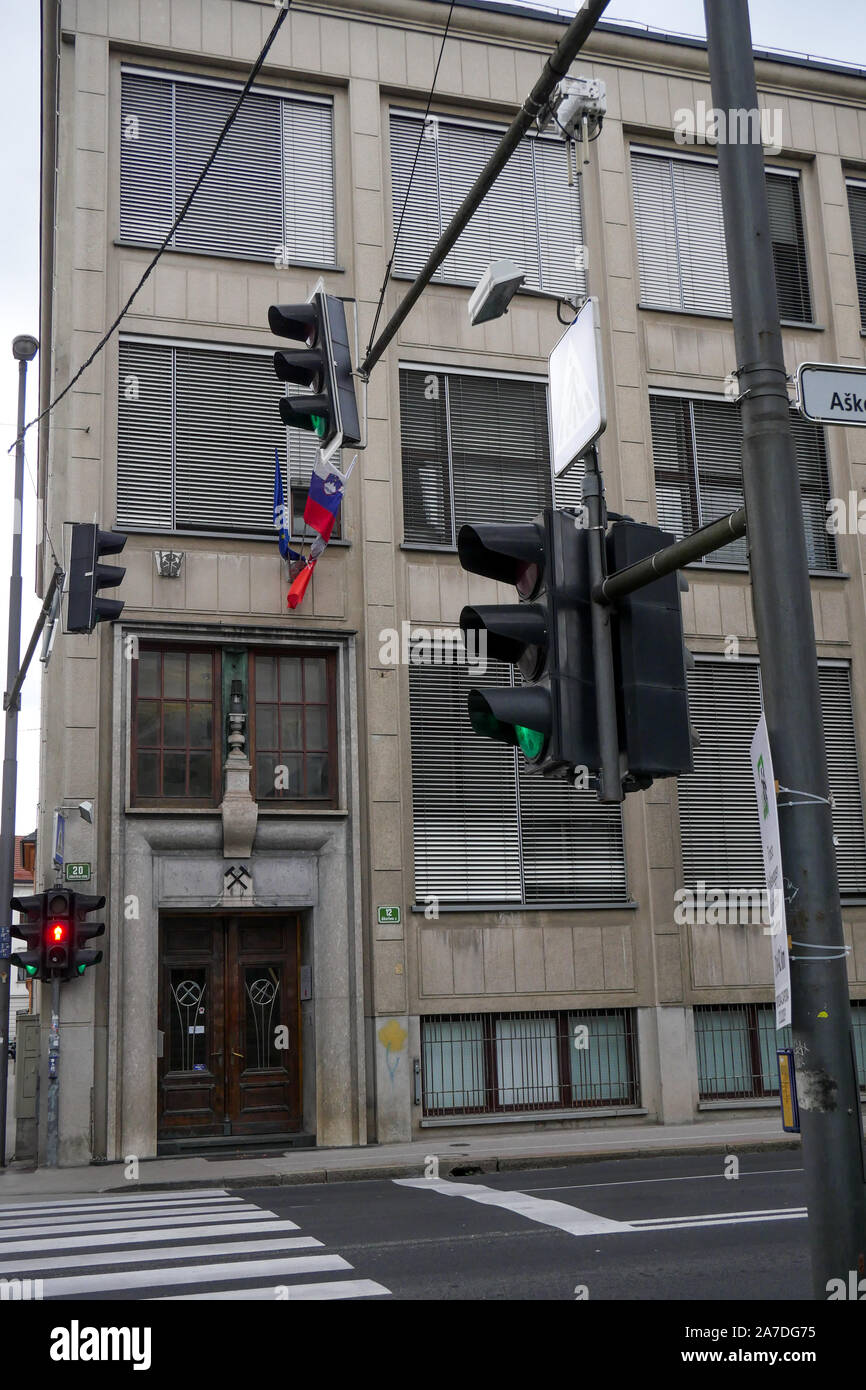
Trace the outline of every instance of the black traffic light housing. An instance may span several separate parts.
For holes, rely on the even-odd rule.
[[[102,951],[88,948],[86,944],[89,940],[103,935],[105,931],[105,922],[86,922],[87,914],[103,909],[106,901],[104,895],[89,895],[75,892],[74,899],[73,943],[70,976],[82,975],[89,966],[100,963],[104,957]]]
[[[42,980],[60,979],[65,981],[70,976],[72,956],[74,920],[74,891],[62,889],[50,889],[44,893],[44,926],[43,935],[44,951]]]
[[[284,397],[279,404],[281,418],[287,426],[317,433],[323,450],[330,454],[344,444],[358,445],[362,440],[354,384],[345,305],[342,300],[317,287],[308,301],[302,304],[271,305],[268,312],[269,325],[273,334],[304,343],[304,348],[274,352],[274,369],[279,380],[308,388],[311,393]]]
[[[98,622],[116,619],[124,607],[124,601],[98,596],[98,589],[119,586],[126,572],[125,568],[101,563],[101,556],[121,552],[126,544],[127,536],[117,531],[101,531],[95,523],[73,523],[70,553],[67,608],[67,631],[71,633],[91,633]]]
[[[547,776],[576,766],[597,767],[598,747],[592,660],[590,590],[587,535],[572,513],[549,508],[531,522],[464,525],[458,536],[459,559],[464,570],[516,586],[520,602],[516,604],[466,606],[460,616],[461,629],[476,634],[476,652],[485,641],[487,655],[517,666],[523,679],[513,687],[472,689],[467,704],[475,732],[520,748],[530,766]]]
[[[44,979],[44,958],[45,894],[39,894],[11,898],[11,907],[22,915],[25,920],[11,925],[11,935],[26,942],[27,949],[10,954],[10,962],[24,969],[30,979]]]
[[[631,785],[646,788],[653,779],[677,776],[693,771],[686,671],[688,655],[684,644],[678,572],[674,571],[620,598],[612,609],[611,620],[620,750]],[[611,526],[606,538],[608,573],[613,574],[674,543],[675,536],[649,525],[621,519]]]

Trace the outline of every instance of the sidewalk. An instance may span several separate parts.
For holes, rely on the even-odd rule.
[[[410,1143],[337,1149],[302,1149],[260,1157],[238,1158],[220,1155],[141,1160],[138,1181],[126,1179],[123,1162],[26,1172],[13,1167],[0,1171],[0,1200],[35,1201],[65,1196],[161,1189],[229,1188],[422,1176],[428,1156],[437,1156],[439,1176],[466,1176],[476,1173],[527,1169],[614,1158],[631,1158],[653,1154],[723,1154],[799,1147],[799,1137],[783,1133],[778,1113],[755,1117],[727,1117],[674,1126],[638,1125],[484,1135],[441,1129]]]

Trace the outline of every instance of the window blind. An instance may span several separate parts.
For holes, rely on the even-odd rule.
[[[852,235],[852,242],[857,289],[861,320],[861,327],[866,333],[866,182],[856,181],[847,181],[847,193]]]
[[[278,402],[285,388],[274,377],[270,354],[121,340],[119,350],[117,524],[141,529],[270,532],[273,526],[274,449],[278,449],[283,468],[288,457],[288,487],[307,487],[316,456],[316,445],[296,430],[288,431],[279,418]]]
[[[731,304],[719,174],[716,162],[705,159],[682,159],[633,149],[631,156],[634,209],[642,303],[651,307],[731,314]],[[766,177],[771,237],[781,319],[811,323],[812,315],[798,178],[768,171]]]
[[[400,375],[401,430],[405,541],[453,547],[459,527],[466,522],[529,519],[552,501],[546,390],[545,383],[500,377],[402,369]]]
[[[416,901],[433,895],[447,902],[622,902],[627,897],[621,807],[601,805],[594,790],[578,791],[564,782],[545,780],[529,772],[517,751],[474,734],[466,708],[469,689],[510,684],[511,668],[491,660],[484,674],[465,665],[437,664],[413,665],[409,669]]]
[[[765,888],[759,826],[749,752],[762,707],[760,674],[757,662],[727,661],[697,657],[688,678],[690,718],[701,740],[694,753],[694,772],[678,781],[679,814],[684,886],[694,889],[701,879],[710,889],[754,891]],[[830,789],[835,801],[832,817],[841,892],[851,894],[866,891],[866,841],[851,693],[850,667],[819,662],[819,684]]]
[[[569,294],[586,293],[585,274],[575,268],[575,249],[584,242],[580,179],[569,188],[563,141],[530,136],[520,144],[433,279],[452,283],[475,285],[492,260],[508,256],[527,272],[526,285]],[[415,276],[424,264],[439,235],[465,197],[497,145],[504,130],[432,116],[425,123],[420,115],[392,111],[390,120],[393,226],[398,226],[414,163],[415,169],[400,235],[395,263],[396,272]]]
[[[251,92],[246,98],[187,215],[172,239],[172,248],[274,261],[284,246],[290,263],[333,266],[336,260],[332,110],[329,102]],[[210,155],[240,88],[124,71],[121,98],[121,237],[150,244],[161,242]]]
[[[658,523],[679,538],[743,505],[742,467],[742,428],[738,410],[728,402],[650,393],[650,404]],[[837,562],[835,539],[826,526],[830,490],[829,471],[823,428],[792,411],[790,418],[798,470],[809,566],[814,570],[836,570]],[[741,537],[705,558],[704,564],[746,564],[747,540]]]

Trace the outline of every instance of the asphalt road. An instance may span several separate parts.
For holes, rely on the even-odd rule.
[[[42,1280],[38,1295],[45,1299],[170,1299],[571,1300],[796,1300],[810,1297],[800,1156],[788,1152],[740,1156],[738,1177],[726,1177],[724,1158],[659,1156],[447,1179],[425,1178],[261,1188],[133,1194],[4,1206],[0,1211],[0,1279]]]

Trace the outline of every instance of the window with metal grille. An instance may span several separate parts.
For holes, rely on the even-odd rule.
[[[634,210],[642,304],[647,307],[731,315],[731,305],[718,165],[714,160],[684,155],[671,155],[636,147],[631,152]],[[778,169],[766,173],[771,238],[781,320],[802,323],[812,322],[812,315],[798,174]]]
[[[742,427],[738,409],[722,399],[690,398],[651,391],[650,402],[654,471],[658,524],[679,538],[702,526],[743,506],[742,459]],[[808,561],[812,571],[837,570],[836,538],[827,529],[827,505],[831,494],[824,428],[793,411],[790,417],[799,477]],[[741,537],[698,562],[707,566],[747,564],[747,540]]]
[[[849,212],[850,216],[855,271],[862,330],[866,333],[866,180],[846,179]]]
[[[688,677],[690,719],[701,741],[694,751],[694,772],[678,780],[679,817],[684,886],[693,890],[703,881],[708,889],[738,892],[765,888],[758,816],[750,760],[750,744],[762,710],[759,664],[747,658],[732,661],[698,656]],[[866,838],[852,702],[850,668],[843,662],[820,662],[819,677],[824,736],[831,793],[835,801],[832,817],[840,889],[843,894],[862,894],[866,889]]]
[[[336,261],[332,109],[331,99],[295,94],[289,96],[257,89],[247,95],[191,207],[169,244],[174,249],[291,264],[333,266]],[[151,246],[162,241],[211,153],[241,88],[240,84],[178,77],[125,67],[122,74],[120,237]]]
[[[514,669],[492,659],[485,670],[459,663],[459,650],[443,644],[437,649],[446,661],[409,665],[415,894],[418,903],[432,895],[446,903],[523,903],[529,906],[563,902],[579,906],[626,902],[627,892],[621,807],[601,804],[594,789],[576,790],[568,781],[544,779],[529,771],[519,751],[473,733],[467,710],[468,689],[510,684]]]
[[[583,472],[576,466],[553,484],[550,458],[546,382],[537,379],[442,370],[405,365],[400,369],[400,393],[404,536],[406,544],[454,549],[459,528],[468,522],[529,520],[545,506],[579,506]]]
[[[422,1083],[424,1116],[548,1111],[589,1107],[636,1106],[640,1103],[634,1011],[627,1009],[498,1014],[430,1015],[421,1019]]]
[[[303,510],[317,452],[315,436],[285,427],[279,416],[280,396],[301,390],[277,382],[268,350],[216,348],[127,337],[119,345],[117,524],[127,529],[273,535],[275,447],[288,465],[287,497],[291,494],[293,535],[304,533]]]
[[[434,281],[476,286],[490,262],[508,256],[526,273],[526,286],[571,295],[586,293],[585,273],[575,265],[575,252],[584,243],[580,177],[569,187],[564,142],[556,138],[529,136],[523,139],[434,277]],[[506,127],[433,116],[424,121],[420,113],[392,110],[390,120],[393,226],[396,232],[411,175],[411,189],[403,218],[394,267],[396,273],[416,276],[498,143]]]
[[[759,1004],[695,1006],[694,1013],[700,1099],[713,1100],[777,1096],[779,1092],[777,1049],[791,1047],[790,1027],[776,1032],[774,1004]]]

